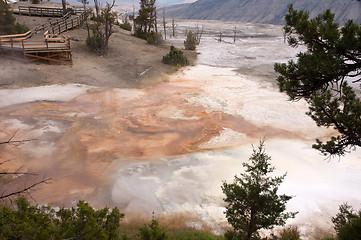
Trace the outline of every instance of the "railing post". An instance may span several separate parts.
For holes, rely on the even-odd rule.
[[[26,59],[25,50],[24,44],[24,40],[22,40],[22,44],[23,50],[24,59]]]
[[[14,39],[10,38],[11,47],[12,51],[12,55],[14,55],[13,46],[13,40]]]

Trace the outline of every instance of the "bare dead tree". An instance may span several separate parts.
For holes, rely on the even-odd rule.
[[[221,32],[220,31],[218,41],[219,43],[222,42],[222,37],[223,33]]]
[[[164,40],[166,40],[166,25],[167,23],[165,17],[165,6],[163,9],[163,26],[164,36]]]
[[[15,84],[14,83],[14,81],[10,82],[12,83],[2,83],[1,82],[0,87],[5,87],[11,85]]]
[[[237,28],[236,25],[234,29],[234,34],[233,41],[235,44],[236,40]]]
[[[0,146],[2,144],[17,143],[24,143],[30,141],[36,140],[38,139],[33,139],[17,140],[13,140],[13,139],[15,136],[17,132],[16,130],[14,133],[8,140],[0,142]]]
[[[133,28],[134,34],[136,32],[136,28],[135,13],[135,6],[133,3],[133,12],[132,16],[133,20],[132,18],[133,22]]]
[[[94,0],[94,4],[96,13],[96,17],[99,22],[100,20],[100,15],[101,17],[100,12],[100,4],[98,0]]]
[[[86,5],[90,3],[86,0],[78,0],[81,4],[82,2],[83,8],[83,10],[86,11]]]
[[[97,17],[96,15],[96,20],[94,24],[88,24],[87,26],[88,34],[87,45],[99,55],[102,56],[107,52],[109,39],[113,32],[112,30],[115,20],[115,13],[111,11],[115,4],[115,0],[111,4],[106,2],[106,7],[100,11],[100,4],[98,0],[94,0],[96,11]],[[92,32],[92,37],[90,34],[90,29]]]
[[[201,41],[202,36],[204,31],[204,27],[202,26],[203,27],[199,27],[198,23],[196,26],[195,37],[196,35],[196,44],[199,45]]]
[[[154,15],[154,25],[156,36],[158,36],[158,31],[157,16],[157,10],[155,10]]]
[[[65,15],[67,10],[66,7],[66,0],[62,0],[62,3],[63,15]]]
[[[32,189],[33,191],[35,187],[41,184],[47,184],[50,182],[51,178],[46,178],[44,177],[43,179],[32,184],[28,185],[24,187],[19,190],[12,192],[8,193],[4,193],[4,191],[1,196],[0,194],[0,200],[9,199],[14,196],[25,193],[33,199],[30,192]],[[10,175],[12,174],[7,174]]]
[[[171,25],[172,33],[172,37],[175,37],[177,33],[176,30],[176,29],[178,26],[179,25],[175,24],[175,21],[173,17],[172,19],[172,27]]]
[[[0,162],[0,175],[1,185],[3,186],[7,184],[9,184],[9,182],[13,182],[14,180],[23,176],[37,176],[38,174],[36,173],[21,171],[21,168],[18,169],[14,171],[9,171],[4,168],[3,167],[4,164],[12,160],[13,159],[10,159]],[[40,180],[38,180],[30,184],[25,183],[24,186],[16,190],[8,192],[5,190],[1,193],[0,198],[0,200],[11,199],[11,197],[21,194],[25,193],[28,195],[32,198],[30,192],[32,190],[37,186],[44,183],[48,183],[52,179],[44,177]],[[8,140],[0,142],[0,145],[6,144],[19,143],[23,143],[34,140],[36,139],[17,140],[13,140],[17,132],[15,132]]]

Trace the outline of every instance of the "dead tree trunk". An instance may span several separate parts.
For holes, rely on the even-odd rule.
[[[163,24],[164,36],[164,40],[166,40],[166,33],[167,35],[166,31],[166,27],[165,12],[165,6],[163,9]]]
[[[157,19],[157,10],[155,10],[154,17],[155,25],[154,23],[155,27],[155,31],[157,37],[158,34],[158,30]]]
[[[236,42],[236,38],[237,28],[235,26],[234,31],[234,39],[233,37],[234,43]]]
[[[218,42],[222,42],[222,35],[223,35],[221,31],[219,34],[219,37]]]
[[[196,34],[195,32],[196,38],[196,44],[199,45],[201,41],[202,35],[204,31],[203,25],[201,28],[200,28],[197,23],[196,28]]]
[[[67,11],[66,6],[66,0],[62,0],[63,16],[64,15],[66,14],[66,9]]]
[[[172,37],[175,37],[176,35],[176,31],[177,25],[175,23],[174,18],[172,18]]]

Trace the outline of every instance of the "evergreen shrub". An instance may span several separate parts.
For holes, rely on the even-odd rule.
[[[125,30],[130,31],[132,30],[132,28],[131,24],[127,21],[123,22],[125,23],[119,24],[119,27]]]
[[[195,34],[192,33],[192,31],[189,31],[187,35],[187,37],[185,41],[184,40],[184,45],[186,50],[190,50],[194,51],[196,48],[196,43],[197,43]]]
[[[13,16],[12,12],[9,8],[8,4],[3,0],[0,0],[0,35],[17,34],[25,33],[25,32],[29,31],[29,28],[23,24],[15,23],[16,21],[15,17]]]
[[[177,66],[185,66],[189,65],[189,62],[186,56],[184,56],[182,51],[178,49],[173,46],[170,47],[170,52],[164,56],[163,57],[162,62],[166,64]]]

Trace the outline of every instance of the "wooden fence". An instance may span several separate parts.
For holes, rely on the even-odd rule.
[[[23,34],[7,35],[0,36],[0,55],[7,57],[30,61],[46,60],[50,62],[58,62],[72,64],[70,41],[68,38],[59,34],[73,28],[80,26],[87,16],[87,12],[82,10],[80,14],[74,17],[69,12],[60,19],[58,19],[51,21],[46,24],[41,25]],[[37,40],[26,40],[39,31],[48,29],[44,34],[43,40],[35,41]]]
[[[40,7],[29,6],[18,6],[18,9],[13,9],[13,13],[19,14],[22,15],[38,16],[57,17],[61,17],[65,14],[63,14],[63,9],[61,8]],[[80,14],[85,11],[83,7],[74,6],[70,8],[73,9],[67,13],[71,13],[76,14]]]
[[[54,34],[59,34],[73,28],[80,26],[85,19],[87,14],[87,13],[83,11],[83,12],[76,17],[74,18],[70,18],[65,16],[61,19],[50,22],[50,26],[49,33]]]
[[[70,50],[70,40],[64,36],[60,35],[44,33],[44,40],[34,41],[27,41],[26,39],[22,38],[15,38],[15,37],[7,39],[4,39],[4,36],[0,36],[1,38],[0,44],[0,48],[15,51],[31,51],[35,50],[37,51],[41,51],[60,50],[58,49],[65,50]]]
[[[30,29],[28,32],[21,34],[5,35],[0,35],[0,45],[2,41],[3,42],[8,42],[12,40],[19,40],[17,41],[25,40],[31,37],[32,33],[32,32]]]
[[[42,7],[24,6],[19,6],[18,8],[18,12],[16,11],[12,11],[15,13],[19,13],[21,15],[40,16],[60,17],[63,16],[63,9],[61,8],[56,8]]]
[[[50,62],[59,62],[68,64],[72,64],[71,53],[70,40],[62,35],[46,34],[44,36],[44,40],[34,41],[29,41],[25,39],[17,38],[1,39],[0,44],[0,53],[6,57],[28,61],[46,60]],[[19,57],[20,53],[24,58]]]

